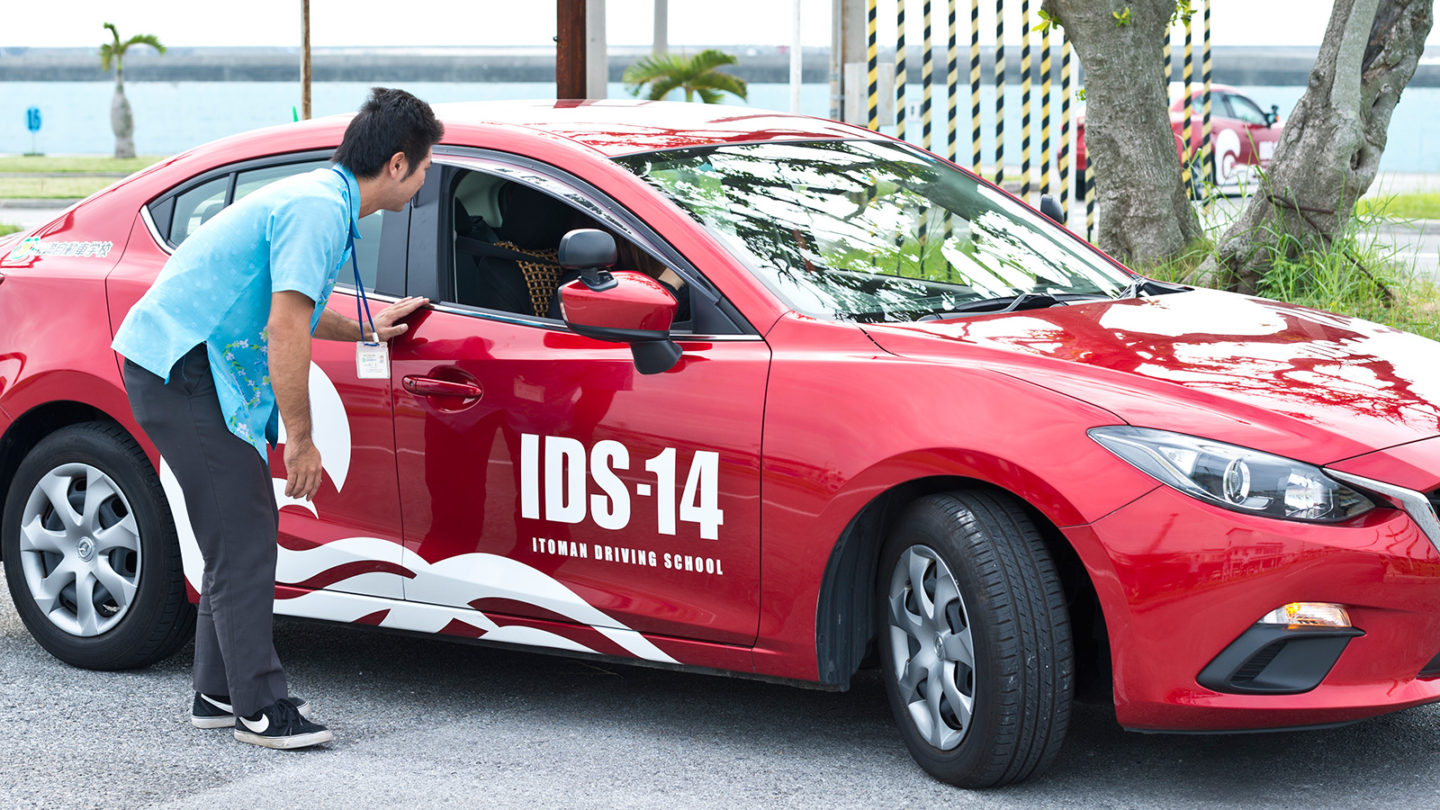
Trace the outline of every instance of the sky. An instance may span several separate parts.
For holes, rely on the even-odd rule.
[[[10,1],[0,30],[0,47],[96,47],[109,36],[100,24],[113,21],[124,38],[137,33],[154,33],[168,46],[298,46],[300,39],[300,0],[247,0],[243,4],[211,3],[200,0],[66,0],[59,2]],[[555,32],[555,0],[412,0],[398,5],[394,0],[310,0],[312,47],[403,46],[550,46]],[[672,47],[722,45],[784,45],[792,41],[792,0],[668,0],[669,40]],[[1322,0],[1212,0],[1212,33],[1214,45],[1319,45],[1331,5]],[[645,46],[652,41],[654,0],[607,0],[607,39],[611,46]],[[802,44],[829,47],[832,0],[801,0]],[[895,39],[894,0],[880,0],[878,35],[882,42]],[[921,34],[921,0],[907,3],[907,35],[917,45]],[[1018,42],[1020,3],[1010,0],[1007,5],[1007,41]],[[980,18],[985,42],[993,41],[994,3],[986,1]],[[961,40],[968,40],[968,3],[960,0]],[[943,0],[935,0],[936,39],[943,26]],[[1426,44],[1440,46],[1440,26],[1436,26]]]

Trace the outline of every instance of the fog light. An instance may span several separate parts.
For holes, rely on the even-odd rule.
[[[1261,625],[1285,625],[1292,629],[1307,627],[1332,627],[1348,628],[1352,626],[1348,613],[1342,605],[1331,603],[1296,602],[1284,605],[1263,616],[1257,623]]]

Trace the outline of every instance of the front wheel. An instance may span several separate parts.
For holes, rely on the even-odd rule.
[[[194,611],[186,597],[178,545],[160,485],[144,453],[132,438],[116,426],[94,422],[68,426],[43,439],[20,463],[5,502],[0,537],[6,579],[17,611],[33,637],[53,656],[78,667],[107,670],[142,667],[172,654],[193,631]]]
[[[1037,528],[1018,502],[1001,493],[961,491],[924,497],[905,510],[883,549],[877,585],[881,666],[893,714],[913,758],[933,777],[962,787],[983,788],[1018,782],[1044,770],[1057,755],[1067,731],[1073,684],[1073,658],[1068,617],[1059,578]]]

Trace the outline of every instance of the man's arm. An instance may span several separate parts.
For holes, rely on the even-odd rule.
[[[311,417],[308,393],[309,370],[311,351],[309,326],[316,304],[303,293],[288,290],[273,293],[268,324],[268,358],[271,384],[286,431],[284,458],[287,476],[285,496],[310,500],[318,491],[321,480],[321,457],[311,438]]]
[[[316,339],[343,341],[374,340],[369,323],[365,323],[363,338],[360,323],[326,308],[322,313],[314,334]],[[380,340],[388,340],[408,331],[408,324],[396,323],[427,303],[428,299],[421,297],[407,297],[388,306],[372,315]]]

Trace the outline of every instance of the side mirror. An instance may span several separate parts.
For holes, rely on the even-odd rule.
[[[1267,126],[1273,126],[1278,120],[1278,105],[1272,104],[1269,111],[1266,115],[1266,120]]]
[[[1060,225],[1065,225],[1067,217],[1058,200],[1055,196],[1046,194],[1041,197],[1039,209],[1043,215]]]
[[[608,233],[595,229],[576,229],[565,234],[558,247],[558,263],[567,271],[581,271],[581,280],[593,290],[609,289],[615,285],[608,269],[616,263],[617,250],[614,238]]]
[[[562,285],[559,290],[563,317],[567,325],[578,334],[597,340],[630,344],[636,369],[643,374],[663,373],[674,367],[681,357],[681,349],[668,336],[677,306],[676,300],[660,283],[641,273],[631,271],[603,272],[608,284],[596,287],[586,280],[585,270],[580,278]],[[561,264],[565,263],[565,242],[561,243]]]

